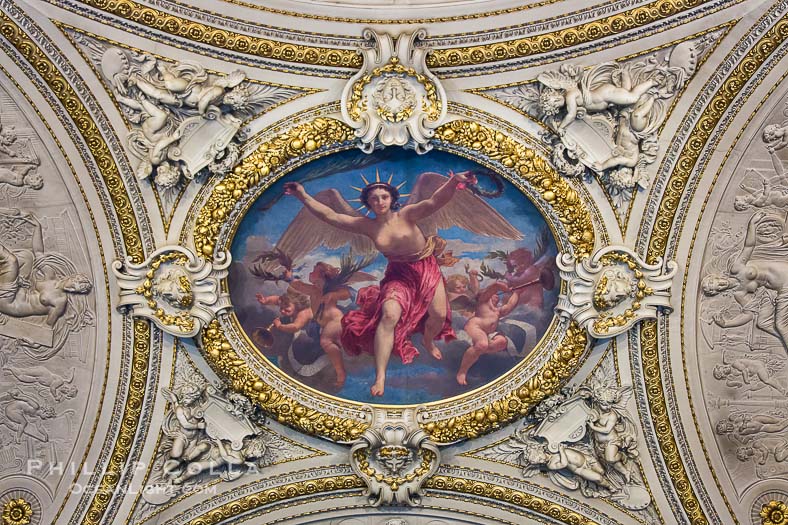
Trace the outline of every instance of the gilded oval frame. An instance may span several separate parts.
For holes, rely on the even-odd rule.
[[[556,316],[530,356],[502,376],[479,388],[452,398],[435,401],[417,407],[419,424],[435,442],[444,443],[476,437],[524,415],[534,404],[555,393],[579,366],[589,344],[588,334],[573,323]],[[236,391],[246,395],[271,417],[300,431],[339,442],[353,441],[368,428],[372,420],[369,405],[334,397],[307,387],[260,358],[231,312],[216,320],[201,332],[200,347],[208,364]],[[572,251],[581,259],[593,253],[596,236],[591,209],[567,180],[560,177],[536,151],[499,131],[467,120],[454,120],[438,128],[432,143],[435,148],[472,159],[495,170],[526,195],[545,218],[561,251]],[[193,239],[197,252],[208,258],[230,246],[238,224],[252,202],[277,180],[296,168],[323,156],[356,147],[353,130],[338,120],[320,117],[291,129],[262,144],[213,187],[197,214]],[[407,405],[374,405],[400,415]]]

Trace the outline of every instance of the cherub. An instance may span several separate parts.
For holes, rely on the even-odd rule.
[[[763,129],[762,136],[763,140],[766,144],[767,152],[773,153],[780,149],[784,148],[788,143],[788,137],[786,137],[788,130],[788,120],[781,125],[774,124],[768,125]]]
[[[183,472],[172,480],[173,485],[178,485],[206,471],[214,472],[223,467],[228,468],[219,475],[224,479],[230,481],[237,479],[243,474],[246,466],[257,466],[264,462],[268,448],[266,444],[267,438],[261,435],[244,438],[242,449],[235,451],[221,439],[213,439],[213,446],[201,457],[189,462]]]
[[[618,488],[609,477],[604,466],[598,460],[591,446],[583,442],[567,443],[557,443],[556,450],[552,450],[543,437],[534,435],[534,427],[522,426],[506,443],[495,446],[490,457],[500,461],[518,463],[522,468],[522,477],[529,478],[543,471],[555,483],[570,490],[580,489],[585,496],[607,495],[618,491]]]
[[[468,316],[474,311],[479,293],[479,271],[475,269],[468,269],[466,265],[467,275],[457,274],[452,274],[446,278],[446,284],[447,296],[452,309],[458,309],[462,312],[468,312]]]
[[[634,85],[629,72],[616,63],[599,64],[585,73],[576,66],[566,64],[561,66],[559,71],[551,71],[540,74],[537,78],[543,84],[549,88],[543,92],[540,102],[543,112],[547,115],[556,115],[560,108],[565,106],[566,114],[557,127],[557,132],[562,133],[564,129],[579,116],[587,112],[597,112],[606,110],[612,105],[629,107],[634,106],[630,121],[633,131],[642,131],[648,124],[646,116],[652,107],[644,100],[637,106],[643,95],[659,85],[657,78],[651,78]]]
[[[46,430],[40,422],[47,419],[53,419],[56,415],[54,407],[41,403],[31,396],[17,389],[14,389],[0,396],[1,401],[10,400],[5,406],[4,410],[5,414],[5,419],[14,425],[5,424],[16,431],[15,438],[15,443],[20,443],[23,435],[27,435],[45,443],[50,439]],[[32,418],[36,418],[39,420],[35,425],[35,430],[30,428]]]
[[[67,377],[60,376],[53,373],[42,366],[25,367],[24,369],[16,368],[11,366],[7,366],[3,368],[11,373],[17,380],[23,383],[33,384],[36,383],[48,388],[55,401],[61,401],[64,399],[73,399],[79,390],[72,384],[74,378],[75,368],[71,368]]]
[[[500,318],[506,316],[518,305],[519,295],[517,291],[512,291],[506,303],[501,306],[498,292],[509,292],[510,288],[505,283],[497,282],[481,290],[479,294],[474,315],[466,323],[464,329],[472,339],[472,345],[464,353],[456,379],[460,385],[467,385],[467,372],[478,360],[481,355],[489,353],[494,353],[505,349],[507,345],[506,337],[496,332]]]
[[[565,470],[574,474],[586,482],[590,482],[611,492],[615,492],[616,488],[608,480],[603,466],[595,459],[590,451],[585,451],[560,443],[556,452],[549,451],[546,444],[530,438],[524,451],[522,459],[525,463],[523,471],[524,476],[529,477],[538,471],[538,467],[542,465],[548,469],[549,476],[555,483],[572,490],[578,488],[580,483],[565,476],[560,472]]]
[[[182,133],[180,127],[173,127],[171,120],[173,115],[164,107],[160,106],[141,96],[134,98],[115,92],[118,102],[131,110],[136,112],[133,117],[140,125],[140,129],[132,131],[129,135],[129,143],[131,148],[142,161],[137,169],[137,178],[144,179],[149,177],[157,167],[163,166],[178,170],[177,177],[169,177],[170,187],[180,180],[180,170],[168,162],[168,153],[171,146],[180,140]],[[157,172],[157,184],[165,181]]]
[[[272,328],[287,333],[294,334],[303,329],[313,318],[313,313],[310,307],[310,301],[308,296],[301,293],[288,294],[267,296],[258,293],[256,297],[259,303],[265,305],[277,305],[279,308],[280,316],[273,320]]]
[[[309,276],[310,284],[297,280],[290,283],[293,289],[309,297],[312,313],[315,319],[320,326],[320,346],[329,358],[336,372],[336,379],[335,386],[341,389],[346,379],[346,374],[342,352],[343,346],[341,341],[343,312],[338,308],[337,302],[352,298],[347,283],[374,280],[372,276],[360,271],[374,260],[375,256],[368,256],[357,262],[353,262],[351,254],[343,255],[341,269],[323,262],[317,262]]]
[[[746,386],[747,390],[752,391],[759,390],[767,386],[784,395],[788,395],[788,389],[777,381],[773,375],[776,370],[780,370],[784,365],[784,361],[773,362],[771,368],[758,359],[742,358],[734,359],[727,363],[718,363],[713,370],[713,376],[718,380],[725,379],[728,386],[735,388]]]
[[[164,388],[162,390],[165,396],[172,404],[172,410],[164,424],[164,433],[170,438],[171,442],[167,451],[167,458],[162,466],[162,471],[169,477],[176,479],[182,473],[184,466],[189,464],[209,450],[211,446],[205,435],[206,421],[200,416],[199,403],[203,395],[204,388],[198,384],[186,383],[176,393]]]
[[[170,106],[192,108],[197,110],[200,115],[204,115],[210,107],[226,102],[238,110],[247,103],[247,97],[238,94],[245,91],[240,85],[247,77],[242,70],[236,70],[225,76],[212,78],[203,67],[198,64],[186,61],[170,64],[160,60],[156,64],[156,69],[161,77],[160,86],[155,82],[137,73],[131,74],[128,79],[127,84],[135,86],[149,98]],[[234,94],[228,100],[224,100],[230,92]],[[241,91],[233,93],[237,88]]]
[[[738,211],[743,211],[751,207],[761,208],[768,206],[773,206],[779,208],[783,208],[788,207],[788,188],[782,187],[775,189],[772,187],[771,182],[768,178],[762,177],[762,184],[761,188],[752,188],[741,182],[740,187],[748,192],[748,194],[742,195],[737,195],[734,200],[734,209]],[[745,176],[750,174],[750,169],[748,172]]]
[[[11,186],[29,188],[34,190],[38,190],[42,188],[44,184],[43,178],[36,170],[38,164],[24,164],[11,167],[12,168],[0,167],[0,183],[10,184]]]
[[[636,443],[636,428],[630,417],[626,412],[625,406],[632,394],[632,386],[618,387],[611,381],[596,385],[592,388],[582,387],[579,391],[580,395],[587,398],[591,405],[592,411],[589,417],[587,425],[593,434],[593,439],[597,455],[603,458],[605,464],[623,476],[624,480],[629,484],[632,474],[629,461],[637,456]]]
[[[11,147],[16,143],[18,136],[15,131],[14,126],[5,126],[0,123],[0,152],[10,157],[19,157],[19,153]]]
[[[544,303],[544,291],[553,289],[555,285],[555,262],[548,249],[550,238],[549,230],[543,229],[536,238],[534,250],[526,248],[518,248],[510,252],[496,251],[490,253],[487,258],[502,260],[506,267],[506,272],[502,274],[488,266],[483,264],[481,273],[488,278],[505,281],[509,287],[518,290],[519,298],[519,305],[525,305],[536,311],[541,311]]]
[[[418,178],[407,205],[400,208],[398,186],[378,180],[361,188],[360,202],[374,214],[374,218],[365,217],[352,208],[336,189],[325,190],[312,197],[297,183],[287,183],[284,190],[304,202],[304,209],[296,217],[275,246],[296,261],[321,244],[334,248],[350,243],[356,253],[373,253],[379,250],[388,260],[388,266],[375,302],[371,307],[350,312],[342,320],[342,345],[348,353],[355,355],[363,352],[375,354],[376,377],[370,391],[373,396],[383,396],[388,362],[392,353],[401,357],[403,363],[410,363],[419,353],[411,341],[412,333],[423,331],[425,348],[436,359],[441,358],[441,352],[434,341],[454,338],[443,277],[439,268],[439,258],[446,243],[437,236],[438,229],[457,226],[477,234],[516,240],[522,239],[521,233],[479,197],[471,192],[457,191],[476,181],[468,172],[447,177],[434,173],[423,173]]]

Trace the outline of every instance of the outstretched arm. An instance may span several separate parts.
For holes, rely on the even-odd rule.
[[[274,305],[278,304],[279,300],[279,296],[274,295],[270,296],[266,296],[261,293],[256,294],[256,298],[259,303],[263,305]]]
[[[725,319],[722,314],[716,314],[712,316],[712,321],[719,326],[723,328],[740,327],[754,320],[754,315],[748,311],[742,311],[742,312],[730,318]],[[744,294],[747,296],[750,294]],[[735,293],[734,296],[736,298]]]
[[[439,188],[435,191],[431,197],[414,204],[405,207],[402,212],[406,219],[415,222],[422,220],[435,212],[447,204],[451,199],[460,184],[476,183],[476,178],[469,172],[463,172],[455,174],[450,172],[450,178]]]
[[[500,317],[508,315],[518,305],[519,297],[519,293],[515,290],[510,296],[506,304],[500,309],[499,313]]]
[[[491,299],[491,297],[499,292],[505,292],[509,291],[509,286],[502,282],[497,282],[483,289],[480,293],[478,299],[478,303],[481,304]]]
[[[478,279],[479,271],[475,269],[468,271],[469,281],[469,289],[471,293],[474,297],[478,296],[480,291],[480,280]]]
[[[577,89],[567,89],[564,95],[566,111],[567,113],[558,126],[559,133],[562,133],[565,128],[574,121],[577,117],[578,104],[577,101]]]
[[[310,212],[321,220],[335,227],[351,232],[358,233],[364,230],[367,219],[363,217],[356,217],[338,213],[329,207],[310,196],[300,183],[291,182],[284,185],[286,195],[292,195],[299,199]]]
[[[317,291],[316,287],[311,284],[305,283],[299,280],[295,280],[290,283],[290,285],[293,289],[298,292],[307,295],[311,295]]]
[[[274,320],[274,326],[280,331],[293,334],[304,328],[306,325],[313,317],[311,309],[307,308],[299,312],[293,322],[286,324],[282,324],[281,321],[277,324],[278,318]]]

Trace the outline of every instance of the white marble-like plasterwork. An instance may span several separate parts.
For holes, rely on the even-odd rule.
[[[425,59],[430,49],[416,45],[417,40],[426,38],[426,31],[422,29],[411,33],[403,33],[395,38],[387,34],[378,34],[370,30],[364,30],[365,38],[374,39],[374,47],[360,49],[365,61],[362,69],[351,78],[342,90],[341,107],[343,121],[354,129],[364,151],[371,152],[376,146],[411,145],[419,152],[427,152],[431,147],[429,141],[437,127],[443,123],[447,109],[446,94],[439,79],[428,70]]]
[[[166,246],[157,250],[142,263],[136,264],[130,260],[114,262],[112,266],[120,291],[118,310],[149,319],[164,331],[180,337],[194,337],[221,312],[230,308],[229,295],[220,289],[219,281],[226,276],[230,261],[230,254],[222,254],[211,262],[197,256],[191,250],[178,246]]]

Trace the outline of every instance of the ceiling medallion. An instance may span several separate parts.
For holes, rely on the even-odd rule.
[[[360,139],[360,147],[369,153],[378,145],[410,145],[422,154],[430,148],[429,139],[433,136],[434,130],[443,123],[447,109],[446,95],[439,79],[430,72],[426,65],[426,57],[430,49],[416,44],[427,36],[426,30],[421,29],[410,34],[403,34],[395,39],[386,34],[381,35],[365,29],[364,38],[374,40],[375,47],[360,49],[365,64],[348,82],[343,91],[341,100],[342,116],[345,123],[354,129],[355,136]]]
[[[540,400],[554,393],[579,364],[590,340],[585,330],[552,314],[561,286],[554,260],[559,252],[590,253],[595,238],[590,212],[576,192],[533,151],[503,135],[473,122],[457,121],[438,129],[427,156],[400,148],[386,148],[369,155],[357,150],[352,129],[337,121],[321,118],[290,130],[264,144],[216,186],[198,215],[193,242],[203,256],[230,250],[233,262],[226,281],[234,313],[221,316],[201,332],[201,346],[208,362],[237,391],[245,393],[269,415],[301,431],[341,442],[356,442],[378,420],[399,421],[406,437],[420,429],[430,443],[444,444],[481,435],[523,415]],[[402,443],[368,441],[368,458],[357,463],[363,469],[400,471],[392,479],[424,471],[430,463],[420,444],[403,456]],[[408,257],[398,244],[372,236],[376,216],[391,213],[399,203],[402,220],[413,220],[426,235],[419,253]],[[373,342],[390,301],[409,294],[420,304],[420,311],[398,312],[409,328],[396,334],[386,363]],[[493,325],[472,329],[487,309],[495,312]],[[343,231],[341,221],[353,220],[355,232]],[[407,458],[409,466],[389,466]],[[423,332],[436,341],[426,345]],[[380,494],[397,493],[391,486]]]

